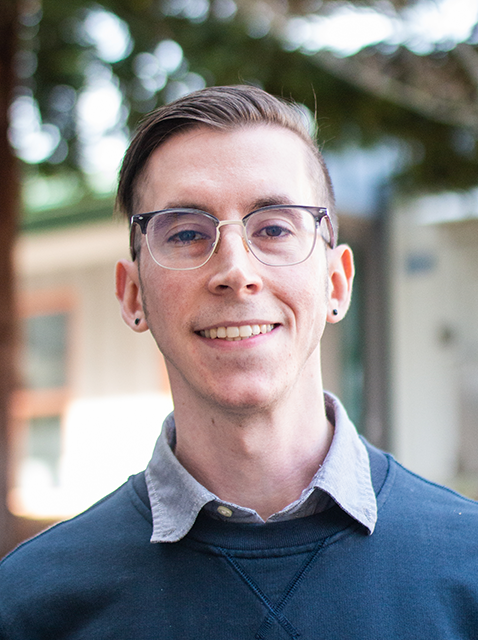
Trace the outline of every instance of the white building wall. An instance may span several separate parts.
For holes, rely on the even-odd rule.
[[[478,498],[478,220],[448,225],[444,230],[456,257],[457,268],[454,280],[455,302],[454,312],[459,328],[457,339],[457,367],[460,439],[458,465],[460,474],[458,488]]]
[[[390,273],[391,295],[391,310],[390,325],[391,333],[392,433],[393,451],[403,464],[430,479],[448,484],[456,484],[457,475],[462,471],[464,395],[467,377],[463,370],[477,367],[478,338],[477,315],[478,238],[476,234],[478,221],[471,222],[469,227],[475,230],[474,238],[469,236],[468,249],[465,257],[462,244],[456,241],[456,233],[460,223],[431,224],[424,221],[419,203],[409,203],[401,205],[394,214],[390,229],[391,265]],[[474,426],[468,440],[478,448],[478,416],[474,415]]]

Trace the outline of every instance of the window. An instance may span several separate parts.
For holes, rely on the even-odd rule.
[[[50,516],[61,509],[57,504],[60,498],[63,444],[63,421],[69,395],[69,377],[72,307],[70,296],[60,292],[46,292],[26,300],[22,308],[19,353],[19,387],[15,393],[13,434],[14,466],[12,476],[13,487],[9,497],[9,508],[17,515],[36,517]]]
[[[28,488],[30,486],[42,487],[44,491],[59,486],[61,447],[61,415],[31,417],[26,424],[26,435],[24,443],[24,455],[21,463],[19,486]]]
[[[24,319],[23,327],[24,353],[23,371],[24,375],[24,385],[29,389],[45,389],[65,387],[67,382],[67,340],[68,312],[58,312],[42,315],[33,315]]]

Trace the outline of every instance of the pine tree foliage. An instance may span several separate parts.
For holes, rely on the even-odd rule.
[[[110,70],[122,91],[127,116],[123,125],[132,129],[145,112],[171,98],[182,84],[196,74],[208,84],[255,83],[276,94],[293,97],[317,112],[320,139],[327,149],[339,148],[352,142],[363,145],[400,140],[404,151],[404,161],[395,181],[405,191],[424,190],[466,189],[476,184],[478,164],[476,140],[478,129],[477,83],[478,53],[474,44],[463,43],[448,50],[442,46],[426,55],[417,55],[402,45],[393,47],[378,43],[345,58],[325,50],[312,53],[284,46],[284,24],[293,17],[330,14],[341,3],[331,0],[315,3],[308,0],[253,2],[249,0],[132,0],[102,0],[101,7],[115,14],[127,25],[131,38],[131,50],[121,60],[100,63]],[[24,55],[18,59],[33,70],[24,69],[19,90],[31,91],[39,105],[43,122],[59,127],[65,145],[37,168],[47,174],[67,170],[77,171],[80,152],[75,119],[76,100],[85,84],[87,67],[100,58],[94,44],[85,36],[84,21],[89,12],[101,6],[80,0],[43,0],[42,4],[25,0],[22,30]],[[164,40],[177,42],[184,53],[182,64],[164,79],[164,85],[157,79],[139,77],[140,57],[152,52]],[[384,2],[354,2],[354,6],[377,8],[398,15],[413,2],[395,0]]]

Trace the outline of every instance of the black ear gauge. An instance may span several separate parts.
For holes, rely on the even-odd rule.
[[[333,315],[336,316],[338,315],[338,311],[337,309],[333,309],[332,312]]]
[[[138,326],[140,322],[140,318],[135,318],[134,323],[137,327]]]

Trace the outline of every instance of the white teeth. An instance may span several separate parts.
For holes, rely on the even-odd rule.
[[[236,341],[249,338],[249,337],[270,332],[274,328],[274,324],[265,324],[259,325],[255,324],[251,325],[229,326],[227,327],[221,326],[205,330],[198,332],[204,337],[214,339],[224,339],[232,341]]]
[[[230,326],[226,328],[226,337],[229,338],[236,338],[240,336],[240,331],[239,327],[235,326]]]
[[[245,338],[249,338],[252,334],[252,330],[251,326],[247,325],[245,325],[239,327],[239,333],[240,337]]]

